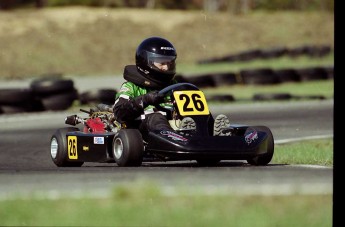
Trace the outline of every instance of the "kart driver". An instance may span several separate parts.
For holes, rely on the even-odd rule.
[[[176,60],[177,54],[174,46],[166,39],[159,37],[151,37],[142,41],[137,48],[135,56],[136,64],[125,66],[123,75],[125,80],[117,94],[113,109],[116,120],[128,128],[134,127],[139,129],[145,138],[149,131],[158,130],[162,130],[173,131],[173,129],[165,116],[160,112],[155,110],[154,106],[164,102],[164,97],[158,94],[158,91],[176,82],[174,78],[176,71]],[[229,121],[225,115],[217,116],[216,120],[221,121],[221,123],[229,125]],[[135,125],[135,120],[141,116],[145,116],[139,125]],[[169,105],[169,103],[165,103],[161,105]],[[192,122],[182,121],[190,124]],[[194,121],[191,118],[189,120]]]

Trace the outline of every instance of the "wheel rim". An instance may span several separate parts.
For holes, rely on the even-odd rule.
[[[57,155],[58,149],[58,143],[56,138],[52,138],[51,142],[50,151],[52,158],[53,158],[55,159]]]
[[[115,141],[114,146],[114,155],[116,159],[120,159],[123,153],[123,144],[121,139],[117,138]]]

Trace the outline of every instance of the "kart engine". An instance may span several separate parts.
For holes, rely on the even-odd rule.
[[[113,132],[117,132],[121,127],[119,123],[114,120],[114,116],[113,113],[107,110],[103,111],[98,109],[97,110],[91,109],[88,111],[81,109],[79,110],[88,114],[90,115],[86,118],[82,118],[76,115],[67,116],[65,119],[65,123],[70,125],[75,126],[79,124],[83,124],[84,126],[83,132],[87,132],[96,133]]]

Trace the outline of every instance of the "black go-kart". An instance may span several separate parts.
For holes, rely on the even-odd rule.
[[[215,166],[222,160],[246,160],[249,164],[259,166],[267,165],[272,159],[274,152],[274,140],[271,130],[265,126],[252,126],[237,124],[232,124],[228,127],[219,129],[223,132],[216,136],[213,132],[215,121],[208,107],[204,93],[191,83],[178,83],[162,89],[159,93],[164,95],[171,103],[169,107],[157,105],[157,109],[166,115],[171,125],[174,125],[174,131],[151,131],[145,139],[137,128],[127,128],[115,120],[111,107],[102,103],[88,111],[81,109],[80,111],[89,114],[85,119],[76,115],[66,116],[65,124],[75,126],[80,123],[82,127],[67,127],[58,129],[51,137],[50,146],[51,158],[57,167],[81,167],[85,162],[114,163],[121,167],[132,166],[141,166],[143,162],[166,161],[196,160],[199,165],[206,166]],[[193,127],[181,128],[177,127],[186,116],[194,120]]]

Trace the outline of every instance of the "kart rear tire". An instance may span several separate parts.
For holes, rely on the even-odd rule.
[[[136,129],[122,129],[114,136],[112,148],[114,159],[118,166],[122,167],[135,166],[141,166],[143,159],[144,148],[143,139],[141,133]]]
[[[264,155],[260,155],[253,158],[247,160],[247,162],[251,165],[260,166],[264,166],[266,165],[272,160],[274,152],[274,140],[273,135],[271,131],[268,127],[264,126],[253,126],[255,127],[250,127],[250,129],[253,129],[257,131],[263,131],[267,133],[268,134],[267,153]]]
[[[68,155],[67,142],[66,135],[68,132],[79,131],[79,129],[75,127],[65,127],[67,128],[63,128],[59,129],[52,135],[50,145],[50,153],[52,160],[56,166],[61,167],[78,167],[82,166],[84,162],[73,161],[69,161],[68,159]]]

